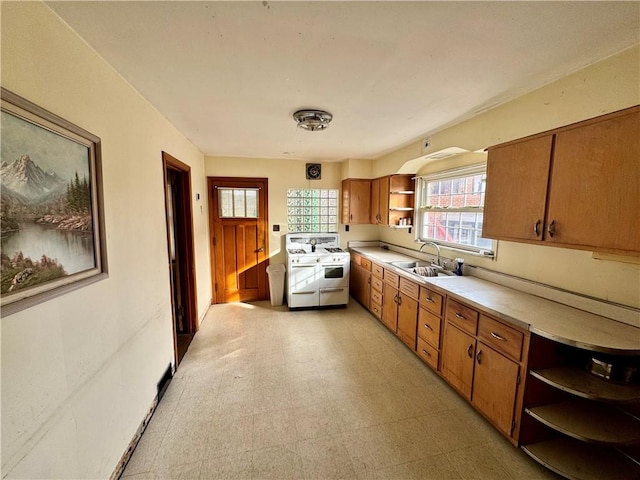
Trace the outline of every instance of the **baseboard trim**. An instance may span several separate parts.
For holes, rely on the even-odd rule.
[[[109,480],[118,480],[124,471],[148,424],[156,409],[158,404],[158,396],[156,395],[151,406],[137,430],[123,455],[117,465]]]

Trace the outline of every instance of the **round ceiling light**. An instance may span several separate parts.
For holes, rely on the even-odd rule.
[[[333,117],[331,113],[320,110],[306,109],[297,111],[293,114],[293,118],[296,120],[298,128],[301,128],[310,131],[317,131],[326,129],[331,121]]]

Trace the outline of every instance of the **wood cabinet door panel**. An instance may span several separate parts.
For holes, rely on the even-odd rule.
[[[380,223],[380,209],[379,205],[380,197],[380,179],[371,180],[371,203],[369,223],[376,225]]]
[[[559,132],[556,136],[551,179],[549,190],[548,225],[553,221],[554,235],[545,232],[545,242],[586,246],[605,251],[627,251],[640,252],[640,230],[638,226],[638,210],[640,206],[640,109],[598,122]]]
[[[380,265],[376,263],[372,263],[372,265],[371,269],[374,276],[379,278],[382,279],[383,277],[384,272],[384,268]]]
[[[488,149],[487,180],[485,199],[482,236],[488,238],[505,238],[530,240],[542,240],[542,235],[545,212],[547,186],[551,157],[553,134]],[[538,221],[538,236],[534,231]]]
[[[395,333],[397,332],[397,314],[398,306],[397,302],[398,296],[398,290],[390,285],[385,283],[384,285],[382,311],[382,321],[389,329]]]
[[[418,314],[418,302],[405,294],[401,292],[399,294],[398,317],[398,334],[404,333],[403,340],[411,349],[415,351],[416,347],[417,322]]]
[[[445,330],[441,354],[442,358],[442,373],[446,380],[464,396],[468,400],[470,400],[472,387],[476,342],[475,338],[465,333],[451,323],[447,322],[445,326]]]
[[[420,286],[420,296],[419,300],[421,305],[435,315],[440,316],[442,313],[443,296],[433,291],[422,286]]]
[[[519,365],[491,349],[482,342],[478,342],[477,352],[475,359],[475,372],[473,382],[473,390],[472,403],[489,418],[492,423],[507,436],[511,436],[511,428],[513,423],[519,371]]]
[[[456,325],[463,330],[472,335],[476,335],[479,314],[476,310],[466,306],[450,298],[447,299],[446,314],[446,320]]]
[[[422,338],[418,337],[417,340],[417,346],[416,351],[419,356],[430,366],[437,371],[438,369],[438,365],[439,355],[438,350],[423,340]]]
[[[342,181],[342,197],[343,201],[342,208],[342,224],[368,224],[370,219],[371,185],[371,181],[367,179],[346,179]]]
[[[501,353],[508,356],[517,361],[520,361],[524,338],[524,334],[516,329],[508,326],[481,313],[478,328],[478,338],[486,344],[491,346]]]

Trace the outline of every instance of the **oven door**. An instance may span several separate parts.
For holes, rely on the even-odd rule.
[[[320,305],[324,306],[327,305],[344,305],[348,304],[349,298],[349,291],[348,286],[341,286],[343,287],[338,287],[320,288]]]
[[[320,288],[323,289],[329,288],[348,287],[349,267],[349,262],[345,263],[340,263],[322,264],[320,267],[321,271],[320,280]]]
[[[295,308],[317,306],[320,304],[319,295],[319,284],[320,270],[318,264],[289,264],[287,298],[289,308]]]

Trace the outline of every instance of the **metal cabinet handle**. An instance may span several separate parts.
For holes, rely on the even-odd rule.
[[[534,233],[536,237],[540,235],[539,228],[541,221],[539,220],[538,219],[534,225]]]
[[[431,357],[431,354],[427,351],[425,349],[421,349],[423,350],[421,351],[429,357]]]
[[[456,311],[455,316],[460,319],[465,319],[465,317],[461,314],[458,312],[457,313]]]
[[[402,297],[400,296],[398,296],[398,305],[401,305],[402,303]]]
[[[426,297],[425,300],[430,303],[435,303],[435,301],[430,297]]]
[[[255,253],[264,252],[264,248],[263,247],[259,247],[259,248],[255,250]]]
[[[398,304],[398,296],[397,293],[394,297],[394,303]]]
[[[467,350],[467,356],[468,354],[469,358],[473,358],[473,351],[472,353],[473,348],[473,344],[470,344]]]
[[[555,220],[552,220],[550,224],[548,226],[547,231],[550,237],[553,237],[555,234],[556,233]]]
[[[431,331],[433,331],[433,329],[430,325],[425,323],[424,326],[426,328],[430,330]]]
[[[482,350],[479,350],[476,355],[476,360],[479,366],[481,363],[481,358]]]
[[[492,331],[493,332],[490,332],[492,337],[493,337],[501,341],[506,341],[506,338]]]

